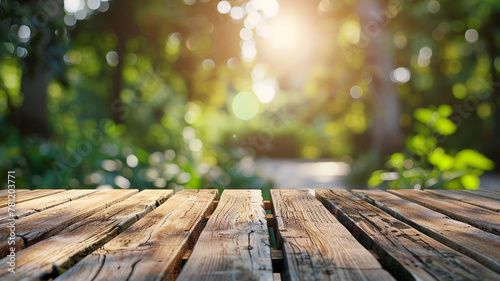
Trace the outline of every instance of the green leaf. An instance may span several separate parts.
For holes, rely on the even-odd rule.
[[[429,153],[429,152],[433,151],[436,145],[436,141],[434,138],[425,136],[426,135],[418,134],[411,138],[410,138],[407,144],[409,150],[416,153],[420,155],[424,155]]]
[[[438,110],[437,110],[441,118],[442,117],[447,117],[451,116],[453,112],[453,108],[449,105],[445,104],[438,106]]]
[[[391,155],[389,162],[390,166],[396,168],[400,169],[403,168],[403,165],[406,158],[404,154],[402,153],[395,153]]]
[[[452,168],[453,168],[455,159],[451,156],[445,153],[444,150],[440,149],[435,149],[429,156],[429,162],[435,166],[441,171],[446,171]]]
[[[477,189],[479,186],[480,182],[479,178],[475,175],[470,174],[466,174],[461,177],[460,180],[462,184],[465,189]]]
[[[419,108],[414,111],[414,117],[419,121],[423,123],[427,123],[431,120],[433,111],[430,110],[426,108]]]
[[[377,170],[372,173],[368,181],[368,186],[370,187],[374,187],[378,186],[383,183],[383,180],[381,178],[381,174],[384,172],[381,170]]]
[[[495,163],[482,154],[474,150],[469,149],[465,149],[456,154],[456,161],[455,168],[459,169],[466,169],[467,167],[471,167],[489,171],[494,169]]]
[[[434,128],[439,134],[444,135],[449,135],[453,134],[456,130],[457,128],[455,123],[446,118],[439,118],[433,125]]]

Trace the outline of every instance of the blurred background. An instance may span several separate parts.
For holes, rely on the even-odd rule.
[[[258,188],[287,187],[362,188],[369,187],[474,189],[485,185],[485,179],[496,179],[500,160],[499,106],[500,68],[500,1],[316,0],[148,0],[144,1],[72,0],[0,0],[0,168],[2,175],[15,170],[17,188],[174,188]]]

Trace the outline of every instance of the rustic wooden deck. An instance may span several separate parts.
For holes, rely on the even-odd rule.
[[[263,201],[260,190],[224,190],[219,200],[217,190],[184,190],[175,194],[170,190],[105,190],[49,190],[17,191],[15,230],[15,274],[8,272],[7,264],[11,250],[8,243],[11,223],[7,201],[7,190],[0,191],[0,280],[176,280],[445,280],[500,280],[500,191],[405,190],[391,191],[369,190],[280,190],[271,190],[271,201]]]

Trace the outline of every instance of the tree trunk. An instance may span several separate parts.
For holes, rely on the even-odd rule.
[[[382,8],[380,4],[376,1],[370,0],[359,0],[357,10],[360,20],[362,34],[360,43],[364,46],[367,68],[371,69],[372,81],[369,85],[370,93],[372,100],[373,116],[372,147],[381,155],[387,153],[391,153],[398,150],[402,143],[403,137],[399,121],[401,110],[397,90],[395,85],[390,79],[390,73],[395,67],[395,61],[389,50],[385,47],[388,41],[388,36],[386,28],[390,23],[392,17],[395,16],[394,9]]]
[[[49,136],[47,124],[47,88],[54,75],[52,70],[51,70],[40,61],[35,61],[30,69],[26,69],[23,73],[21,84],[21,91],[24,95],[23,104],[15,112],[15,122],[20,131],[24,135],[37,135],[43,137],[47,137]]]

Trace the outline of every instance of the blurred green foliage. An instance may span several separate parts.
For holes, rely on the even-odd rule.
[[[375,187],[388,180],[388,188],[419,188],[424,189],[428,188],[469,189],[477,189],[480,183],[479,176],[485,171],[491,171],[495,167],[494,162],[475,150],[464,149],[452,156],[440,145],[440,138],[453,134],[457,129],[456,124],[447,118],[453,113],[451,106],[442,105],[437,108],[433,107],[416,109],[414,113],[414,118],[420,122],[417,127],[417,134],[408,136],[406,140],[406,147],[407,153],[395,153],[391,155],[385,166],[391,170],[378,170],[373,172],[368,182],[369,187]]]
[[[481,172],[494,169],[494,163],[500,160],[498,120],[500,101],[497,92],[500,70],[500,1],[377,1],[370,20],[360,12],[367,2],[359,0],[279,1],[281,15],[267,19],[263,10],[252,10],[258,1],[241,1],[229,4],[243,9],[242,19],[218,12],[219,1],[192,0],[103,1],[91,9],[89,1],[65,1],[79,5],[64,8],[58,1],[1,1],[0,50],[0,171],[17,170],[19,187],[55,188],[122,187],[148,188],[253,187],[272,186],[252,172],[252,159],[257,156],[300,157],[308,158],[331,157],[353,164],[353,176],[359,184],[378,185],[387,180],[391,188],[477,188]],[[39,107],[47,111],[48,138],[22,135],[13,117],[24,101],[23,82],[39,63],[53,72],[46,91],[47,101]],[[381,129],[379,117],[392,112],[397,112],[395,123],[406,138],[398,145],[393,143],[386,171],[378,170],[387,151],[377,151],[376,140],[382,134],[382,142],[399,137],[377,133]],[[289,31],[298,39],[288,43],[290,48],[272,49],[272,38],[266,38],[260,26],[248,27],[247,20],[254,11],[271,24],[286,23],[283,34]],[[376,89],[389,74],[382,71],[384,65],[393,70],[390,74],[398,109],[379,98],[391,88]],[[380,49],[390,58],[378,66],[368,44],[385,37]],[[250,105],[257,115],[249,120],[240,120],[233,110]],[[254,101],[235,105],[235,97],[242,92],[255,93]],[[257,83],[274,94],[269,101],[258,94]],[[251,52],[257,52],[251,59],[245,57],[245,48]],[[247,41],[244,33],[249,29],[253,37]]]

